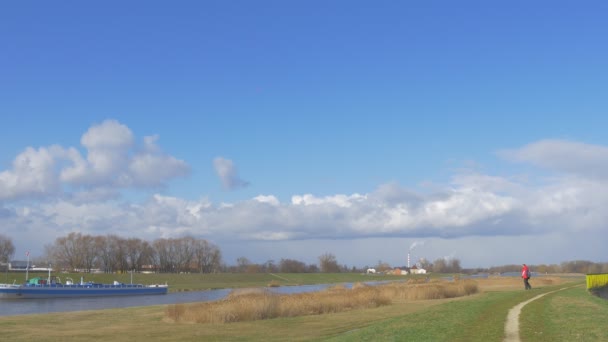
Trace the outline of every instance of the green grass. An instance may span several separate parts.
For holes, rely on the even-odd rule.
[[[520,333],[523,341],[608,341],[608,329],[605,328],[608,321],[608,301],[589,294],[583,285],[550,294],[528,304],[520,317]]]
[[[504,324],[508,310],[519,302],[527,299],[525,293],[499,292],[480,294],[472,298],[464,298],[460,300],[455,300],[429,309],[422,312],[400,316],[357,331],[350,334],[335,337],[330,341],[347,341],[351,340],[366,341],[500,341],[504,334]]]

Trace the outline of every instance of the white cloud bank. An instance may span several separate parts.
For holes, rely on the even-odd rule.
[[[603,175],[608,174],[608,148],[568,141],[550,140],[533,143],[522,148],[500,152],[506,159],[542,166],[552,173],[536,185],[529,185],[528,181],[471,172],[454,176],[449,185],[433,193],[415,193],[395,183],[384,184],[369,194],[339,194],[320,198],[311,194],[293,195],[290,202],[282,203],[273,195],[263,194],[251,199],[229,204],[214,204],[207,200],[189,201],[179,198],[154,195],[143,203],[120,203],[116,201],[80,201],[83,191],[89,198],[106,199],[113,189],[158,185],[188,172],[187,164],[161,152],[156,143],[157,137],[145,137],[143,146],[134,149],[134,137],[127,127],[115,121],[106,121],[83,134],[81,142],[88,152],[84,158],[76,149],[56,146],[36,149],[28,148],[15,159],[12,169],[0,173],[0,223],[5,234],[21,241],[33,238],[47,243],[74,230],[92,234],[113,234],[136,236],[147,239],[191,235],[217,241],[251,241],[283,243],[309,241],[334,241],[336,247],[346,240],[353,241],[387,239],[492,239],[498,237],[521,244],[532,236],[538,245],[543,241],[567,241],[569,236],[585,236],[594,241],[605,238],[605,225],[608,220],[608,180]],[[246,185],[237,175],[232,161],[217,157],[213,163],[225,187],[232,188]],[[378,244],[368,255],[373,263],[382,257],[382,244]],[[535,252],[536,248],[514,246],[514,253]],[[34,197],[41,199],[24,203],[15,200]],[[458,245],[473,247],[471,240]],[[68,192],[72,196],[50,196]],[[537,250],[551,250],[546,245]],[[495,241],[496,250],[503,246]],[[406,252],[409,244],[401,247]]]

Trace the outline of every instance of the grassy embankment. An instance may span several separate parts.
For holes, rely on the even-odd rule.
[[[215,340],[246,341],[324,340],[345,341],[502,341],[504,324],[508,310],[513,306],[539,294],[571,286],[572,279],[565,280],[558,278],[535,278],[532,283],[535,289],[523,292],[521,280],[512,278],[497,278],[477,281],[482,292],[475,295],[453,299],[421,300],[412,301],[396,300],[391,304],[367,309],[355,309],[337,313],[270,319],[246,322],[205,324],[175,322],[166,315],[167,306],[106,310],[83,312],[7,317],[0,317],[0,334],[3,340],[21,341],[39,339],[52,340],[101,340],[110,338],[114,341],[135,341],[147,339],[158,341],[211,341]],[[604,328],[608,313],[608,301],[588,295],[581,279],[574,283],[580,285],[547,295],[524,308],[521,319],[522,339],[532,341],[589,341],[608,340],[608,331]]]

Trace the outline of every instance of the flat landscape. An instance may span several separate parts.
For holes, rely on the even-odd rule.
[[[0,331],[3,340],[24,341],[43,339],[47,341],[83,341],[88,340],[137,341],[141,340],[172,341],[340,341],[502,341],[504,337],[504,326],[508,310],[519,303],[543,293],[555,291],[527,305],[521,313],[520,328],[522,341],[589,341],[608,340],[605,323],[608,318],[608,301],[589,294],[584,285],[584,277],[556,276],[535,277],[531,282],[534,287],[532,291],[524,291],[521,279],[508,277],[495,277],[474,280],[480,289],[477,294],[457,298],[426,300],[395,300],[390,304],[367,309],[354,309],[336,313],[279,318],[242,322],[205,324],[177,322],[167,315],[168,305],[121,309],[4,317],[0,318]],[[278,277],[304,283],[325,282],[329,279],[335,279],[337,283],[355,280],[348,278],[379,279],[383,277],[348,274],[313,274],[241,275],[214,275],[213,283],[231,285],[226,287],[253,287]],[[197,290],[204,287],[213,288],[209,283],[204,283],[199,275],[171,275],[172,282],[180,283],[178,290]],[[445,281],[438,277],[431,280],[438,282]]]
[[[606,252],[608,191],[608,43],[608,1],[351,1],[347,0],[267,1],[92,1],[4,0],[0,6],[0,270],[0,341],[181,341],[502,341],[608,341],[608,256]],[[53,275],[78,286],[19,288],[27,279],[32,286],[56,282]],[[149,286],[94,286],[85,283],[153,285]],[[531,272],[531,288],[521,280]]]

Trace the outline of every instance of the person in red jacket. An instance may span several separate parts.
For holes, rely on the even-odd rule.
[[[530,272],[528,266],[525,264],[523,264],[522,267],[522,271],[521,275],[523,279],[525,287],[525,290],[528,290],[532,288],[530,284],[529,285]]]

